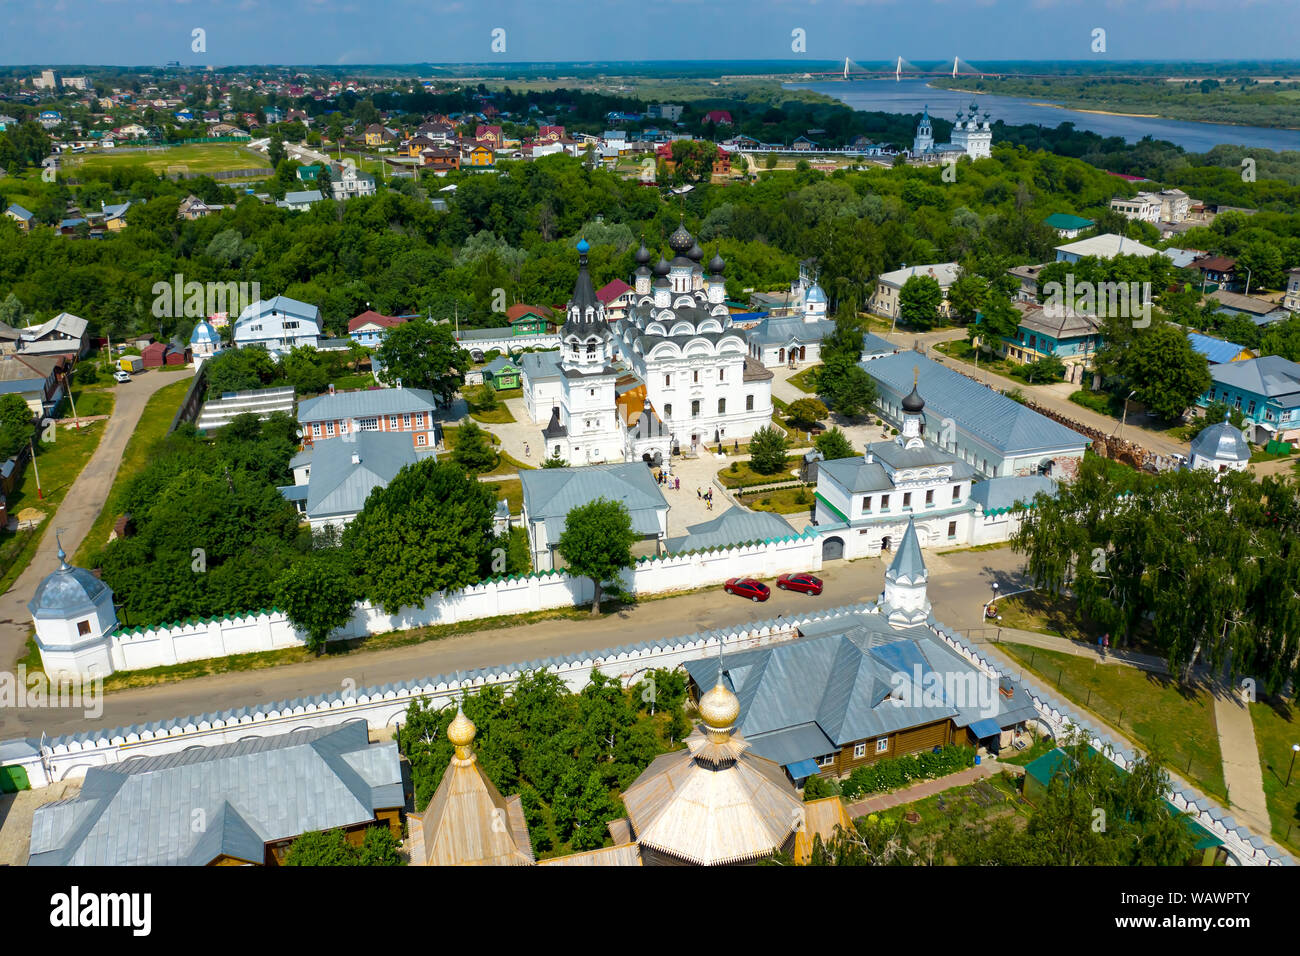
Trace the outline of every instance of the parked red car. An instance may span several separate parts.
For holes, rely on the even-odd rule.
[[[727,581],[724,587],[726,593],[739,595],[743,597],[748,597],[755,602],[766,601],[770,595],[770,588],[761,582],[751,578],[734,578]]]
[[[797,573],[793,574],[784,574],[777,578],[777,587],[784,590],[797,591],[812,595],[820,595],[823,590],[823,581],[819,578],[807,573]]]

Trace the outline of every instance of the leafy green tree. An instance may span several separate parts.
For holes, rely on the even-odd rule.
[[[591,578],[594,588],[591,615],[598,615],[603,582],[616,579],[622,570],[633,565],[631,547],[636,538],[627,509],[621,502],[600,498],[590,503],[576,507],[567,514],[565,528],[556,547],[571,573]]]
[[[836,426],[818,436],[814,441],[814,445],[825,457],[827,461],[853,457],[857,454],[846,435]]]
[[[262,388],[274,380],[277,373],[276,364],[265,349],[254,347],[234,349],[226,349],[204,363],[204,368],[207,374],[208,398],[218,398],[224,393]]]
[[[567,461],[561,458],[557,453],[544,460],[542,467],[547,469],[556,468],[564,468],[569,467]]]
[[[1188,673],[1202,663],[1213,669],[1251,674],[1271,691],[1297,675],[1291,588],[1300,584],[1300,557],[1292,537],[1300,527],[1300,499],[1294,479],[1268,476],[1256,482],[1248,472],[1176,471],[1154,474],[1108,469],[1104,460],[1087,456],[1075,480],[1059,487],[1056,497],[1040,496],[1013,540],[1013,548],[1026,555],[1027,570],[1036,584],[1054,593],[1069,587],[1083,614],[1113,635],[1120,647],[1141,633],[1164,652],[1173,673]]]
[[[458,429],[455,446],[452,451],[452,459],[469,473],[489,472],[497,463],[497,453],[490,444],[487,432],[470,419]]]
[[[0,462],[15,455],[27,444],[34,434],[34,418],[29,407],[19,394],[11,393],[0,396]]]
[[[860,365],[836,361],[827,363],[818,374],[818,388],[835,412],[846,418],[855,418],[866,412],[876,402],[877,392],[875,382]]]
[[[392,614],[407,606],[421,606],[428,595],[477,583],[489,569],[495,496],[490,487],[467,476],[457,464],[426,458],[402,469],[387,487],[373,489],[361,513],[349,524],[343,535],[343,545],[351,554],[356,567],[363,569],[366,596]]]
[[[351,619],[360,591],[354,574],[338,556],[331,554],[310,557],[292,564],[279,578],[276,588],[276,606],[286,614],[293,625],[308,634],[308,646],[320,653],[333,631],[346,625]]]
[[[385,383],[394,384],[400,381],[404,386],[429,389],[445,407],[450,404],[458,388],[464,383],[464,371],[472,365],[469,353],[458,345],[450,325],[432,322],[418,317],[388,330],[375,354],[384,369],[379,375]]]
[[[815,398],[803,398],[790,403],[787,409],[787,415],[790,422],[795,427],[806,430],[829,414],[828,410],[824,404]]]
[[[1160,322],[1140,331],[1125,354],[1119,359],[1118,371],[1135,393],[1135,397],[1153,412],[1168,421],[1177,420],[1211,385],[1207,359],[1192,348],[1190,341],[1182,330],[1166,322]]]
[[[291,843],[283,861],[283,866],[355,866],[360,864],[355,849],[347,843],[344,832],[339,829],[325,831],[310,831],[301,835]]]
[[[329,384],[329,371],[321,355],[316,349],[309,346],[297,346],[281,357],[279,364],[281,374],[294,388],[298,395],[311,395],[323,392]]]
[[[788,459],[788,440],[780,430],[770,426],[765,426],[754,433],[750,441],[750,468],[758,474],[767,475],[775,474],[783,469]]]
[[[952,313],[964,322],[969,323],[974,321],[978,312],[983,308],[990,294],[989,281],[977,273],[963,271],[949,289],[948,297]]]
[[[1261,355],[1279,355],[1291,361],[1300,361],[1300,317],[1293,315],[1284,321],[1270,325],[1262,336],[1259,346]]]
[[[381,824],[367,828],[362,844],[358,851],[358,863],[363,866],[399,866],[403,864],[399,849],[399,844],[389,826]]]
[[[922,330],[928,330],[938,324],[940,320],[939,312],[943,301],[942,288],[934,277],[927,275],[913,275],[904,284],[899,294],[899,318],[905,325]]]
[[[1014,338],[1023,316],[1006,297],[990,293],[977,320],[968,327],[967,336],[973,343],[978,340],[980,350],[989,353],[997,351],[1002,338]]]

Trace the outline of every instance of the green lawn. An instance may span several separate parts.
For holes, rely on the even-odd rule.
[[[814,502],[812,490],[801,487],[768,492],[757,495],[745,496],[740,499],[742,504],[754,511],[765,511],[783,514],[808,513]]]
[[[504,402],[500,402],[490,411],[473,410],[469,416],[480,423],[489,424],[498,424],[516,422],[515,418]]]
[[[790,377],[789,383],[800,389],[802,391],[809,394],[816,394],[815,380],[818,372],[822,367],[821,365],[815,365],[807,368]]]
[[[783,470],[773,475],[759,474],[752,469],[749,462],[735,462],[721,469],[716,474],[723,485],[729,488],[735,488],[743,486],[757,486],[761,484],[777,484],[796,479],[788,472],[796,466],[797,457],[792,456]]]
[[[264,169],[270,166],[268,157],[237,143],[215,143],[211,144],[191,144],[139,151],[107,151],[84,154],[68,167],[68,174],[75,178],[80,170],[100,172],[130,166],[140,166],[162,176],[176,167],[185,167],[189,173],[209,173],[250,168]]]
[[[111,415],[115,399],[115,393],[109,388],[102,386],[73,386],[71,394],[78,417],[91,417],[101,415]],[[69,407],[68,412],[70,417],[72,411]]]
[[[116,502],[129,480],[142,470],[149,458],[153,445],[164,437],[191,383],[191,378],[186,376],[159,389],[148,401],[137,426],[125,448],[119,468],[105,506],[74,557],[74,564],[85,567],[91,557],[105,545],[117,515]]]
[[[498,498],[506,498],[512,514],[518,514],[522,509],[522,482],[517,478],[490,483]]]
[[[0,593],[7,589],[30,563],[49,528],[57,525],[56,510],[95,450],[105,430],[105,421],[83,423],[80,429],[60,425],[55,432],[53,441],[40,441],[35,444],[36,460],[27,464],[21,483],[8,498],[8,513],[15,517],[27,508],[45,512],[46,517],[32,533],[0,531],[0,556],[6,562],[0,574]],[[37,477],[39,471],[39,494]]]
[[[1090,622],[1085,620],[1074,599],[1065,595],[1057,596],[1044,592],[1032,592],[997,601],[997,611],[1001,618],[1000,626],[1056,636],[1089,644],[1095,644],[1102,631]]]
[[[1296,756],[1295,767],[1292,771],[1292,746],[1300,743],[1300,717],[1294,704],[1278,700],[1250,704],[1263,778],[1263,784],[1274,837],[1287,844],[1292,852],[1300,854],[1300,756]],[[1290,786],[1285,786],[1289,770],[1291,774]]]
[[[1159,749],[1167,766],[1206,792],[1221,799],[1227,798],[1211,694],[1202,688],[1181,686],[1170,677],[1125,666],[1101,664],[1092,659],[1005,642],[996,646],[1037,676],[1050,692],[1056,692],[1117,727],[1145,749]]]

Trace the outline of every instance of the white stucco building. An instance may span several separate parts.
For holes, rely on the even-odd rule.
[[[750,356],[746,333],[733,325],[725,300],[722,259],[716,255],[704,271],[701,248],[682,226],[668,240],[675,258],[650,267],[651,255],[643,243],[637,253],[632,300],[624,317],[611,323],[587,273],[587,242],[579,242],[580,271],[561,336],[561,352],[525,354],[521,360],[526,406],[535,423],[547,423],[543,433],[545,453],[575,464],[638,460],[667,461],[671,450],[720,441],[744,440],[771,420],[771,373]]]
[[[925,402],[914,388],[902,401],[902,430],[896,439],[867,444],[864,455],[818,463],[814,519],[823,532],[823,558],[855,558],[898,549],[905,533],[929,547],[980,544],[1005,540],[1018,529],[1024,512],[1038,492],[1054,493],[1055,483],[1043,476],[1011,476],[979,481],[973,466],[956,455],[923,440]]]

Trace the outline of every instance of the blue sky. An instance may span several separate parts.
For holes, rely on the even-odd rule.
[[[520,61],[598,61],[640,59],[792,59],[792,30],[804,30],[808,58],[939,60],[957,55],[977,65],[983,59],[1278,59],[1296,57],[1300,10],[1299,0],[526,0],[65,0],[0,0],[0,63],[183,64],[313,63],[318,64]],[[1106,54],[1092,52],[1093,29],[1105,29]],[[206,30],[206,53],[192,52],[193,29]],[[492,51],[492,31],[504,29],[505,53]]]

